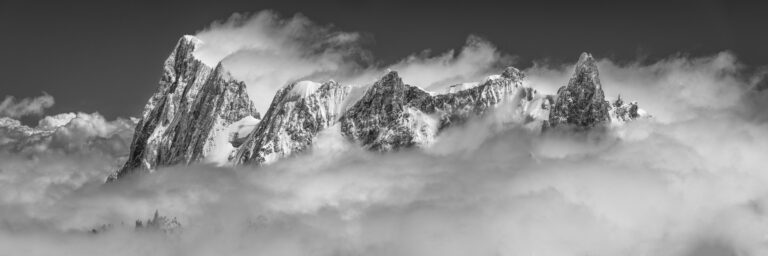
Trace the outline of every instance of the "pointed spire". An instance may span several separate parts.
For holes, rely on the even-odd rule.
[[[402,87],[403,83],[401,78],[399,76],[397,71],[389,70],[388,71],[388,72],[377,81],[374,85],[377,85],[381,87]]]
[[[590,53],[586,52],[582,52],[577,63],[584,63],[588,61],[594,61],[594,59]]]
[[[592,56],[592,55],[584,51],[580,56],[578,61],[575,66],[573,75],[569,82],[568,86],[587,86],[592,87],[601,88],[601,84],[599,78],[599,73],[596,61]]]

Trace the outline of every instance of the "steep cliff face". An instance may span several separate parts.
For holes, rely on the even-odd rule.
[[[236,164],[244,164],[251,163],[256,164],[269,163],[294,153],[303,151],[310,145],[318,132],[336,123],[343,110],[342,105],[351,88],[331,81],[320,84],[309,81],[301,81],[287,86],[278,91],[265,117],[248,137],[240,148],[232,157],[232,162]]]
[[[489,77],[477,85],[459,90],[451,90],[444,94],[429,93],[419,88],[405,84],[396,72],[390,72],[372,86],[361,99],[352,106],[340,120],[342,133],[365,148],[378,151],[389,151],[407,147],[429,145],[440,131],[450,126],[463,123],[475,116],[480,116],[507,103],[509,107],[523,112],[538,111],[543,107],[533,105],[544,102],[535,91],[522,85],[524,75],[516,69],[509,68],[502,74]]]
[[[108,179],[113,180],[138,170],[150,170],[160,166],[183,163],[187,164],[202,159],[214,147],[212,139],[228,125],[247,116],[258,115],[246,92],[244,83],[231,79],[220,65],[214,69],[197,60],[192,53],[203,42],[191,36],[183,36],[165,62],[163,75],[159,83],[159,89],[149,100],[136,127],[128,160],[122,168]]]

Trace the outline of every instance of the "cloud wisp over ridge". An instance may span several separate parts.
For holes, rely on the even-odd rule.
[[[400,72],[407,83],[438,91],[457,83],[478,80],[513,63],[514,57],[502,53],[491,43],[481,37],[470,35],[462,49],[434,54],[428,49],[420,53],[411,55],[395,63],[380,63],[365,46],[373,39],[364,33],[342,31],[330,25],[320,25],[299,14],[285,18],[270,10],[252,14],[235,14],[225,20],[215,22],[195,35],[205,43],[195,52],[195,56],[211,67],[221,62],[234,77],[248,84],[248,93],[259,111],[265,111],[277,90],[288,83],[304,79],[324,81],[331,79],[341,83],[364,87],[370,85],[389,69]]]

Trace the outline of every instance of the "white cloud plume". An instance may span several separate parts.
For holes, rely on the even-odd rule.
[[[390,69],[398,71],[404,82],[424,88],[436,91],[442,90],[451,85],[469,81],[477,81],[486,76],[494,73],[498,74],[505,67],[512,63],[513,57],[499,52],[493,44],[477,36],[469,36],[464,47],[457,53],[453,50],[444,53],[433,57],[429,56],[430,51],[426,51],[419,55],[412,55],[397,63],[390,66]]]
[[[253,15],[234,14],[227,20],[213,23],[210,27],[197,33],[197,37],[206,43],[195,52],[196,57],[213,67],[220,61],[230,71],[235,78],[245,81],[248,87],[248,92],[258,110],[264,112],[269,105],[275,92],[287,83],[309,77],[321,77],[326,78],[347,76],[349,72],[362,70],[371,61],[369,53],[361,48],[361,35],[357,33],[335,31],[334,27],[317,25],[301,14],[288,18],[283,18],[270,11],[263,11]]]
[[[42,115],[45,109],[54,105],[54,98],[46,93],[41,96],[30,98],[25,98],[17,101],[15,97],[11,96],[6,96],[4,100],[0,104],[0,117],[6,117],[17,118],[30,115]]]

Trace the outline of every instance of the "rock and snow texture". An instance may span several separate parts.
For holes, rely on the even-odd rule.
[[[186,164],[203,159],[210,151],[216,148],[215,138],[232,123],[251,115],[259,117],[246,92],[244,83],[231,78],[220,64],[214,69],[194,57],[193,52],[203,42],[191,36],[184,36],[179,41],[174,50],[165,62],[163,74],[158,91],[150,98],[136,127],[128,159],[124,166],[108,180],[113,180],[137,170],[150,170],[160,166],[182,163]]]
[[[302,151],[312,144],[314,137],[322,130],[336,123],[343,110],[342,104],[351,90],[350,86],[341,85],[333,81],[329,81],[322,84],[306,81],[301,81],[287,86],[279,90],[273,100],[269,109],[263,119],[238,150],[232,157],[233,163],[238,164],[252,163],[256,164],[269,163],[294,153]]]
[[[516,69],[509,67],[502,75],[489,77],[481,83],[461,90],[451,90],[447,93],[434,95],[414,86],[405,84],[396,72],[390,72],[372,86],[360,100],[347,110],[341,121],[341,130],[345,135],[365,148],[377,151],[386,151],[415,146],[426,146],[433,142],[440,131],[450,126],[463,123],[473,117],[482,115],[501,106],[507,106],[524,112],[541,110],[542,106],[532,106],[532,102],[544,103],[535,91],[522,85],[524,75]]]
[[[606,101],[600,80],[596,61],[589,53],[582,53],[575,67],[574,73],[567,85],[558,89],[555,102],[550,112],[549,118],[545,127],[566,127],[580,129],[588,129],[593,127],[619,123],[623,123],[641,116],[638,111],[643,112],[638,109],[637,103],[624,104],[620,97],[613,105]]]

